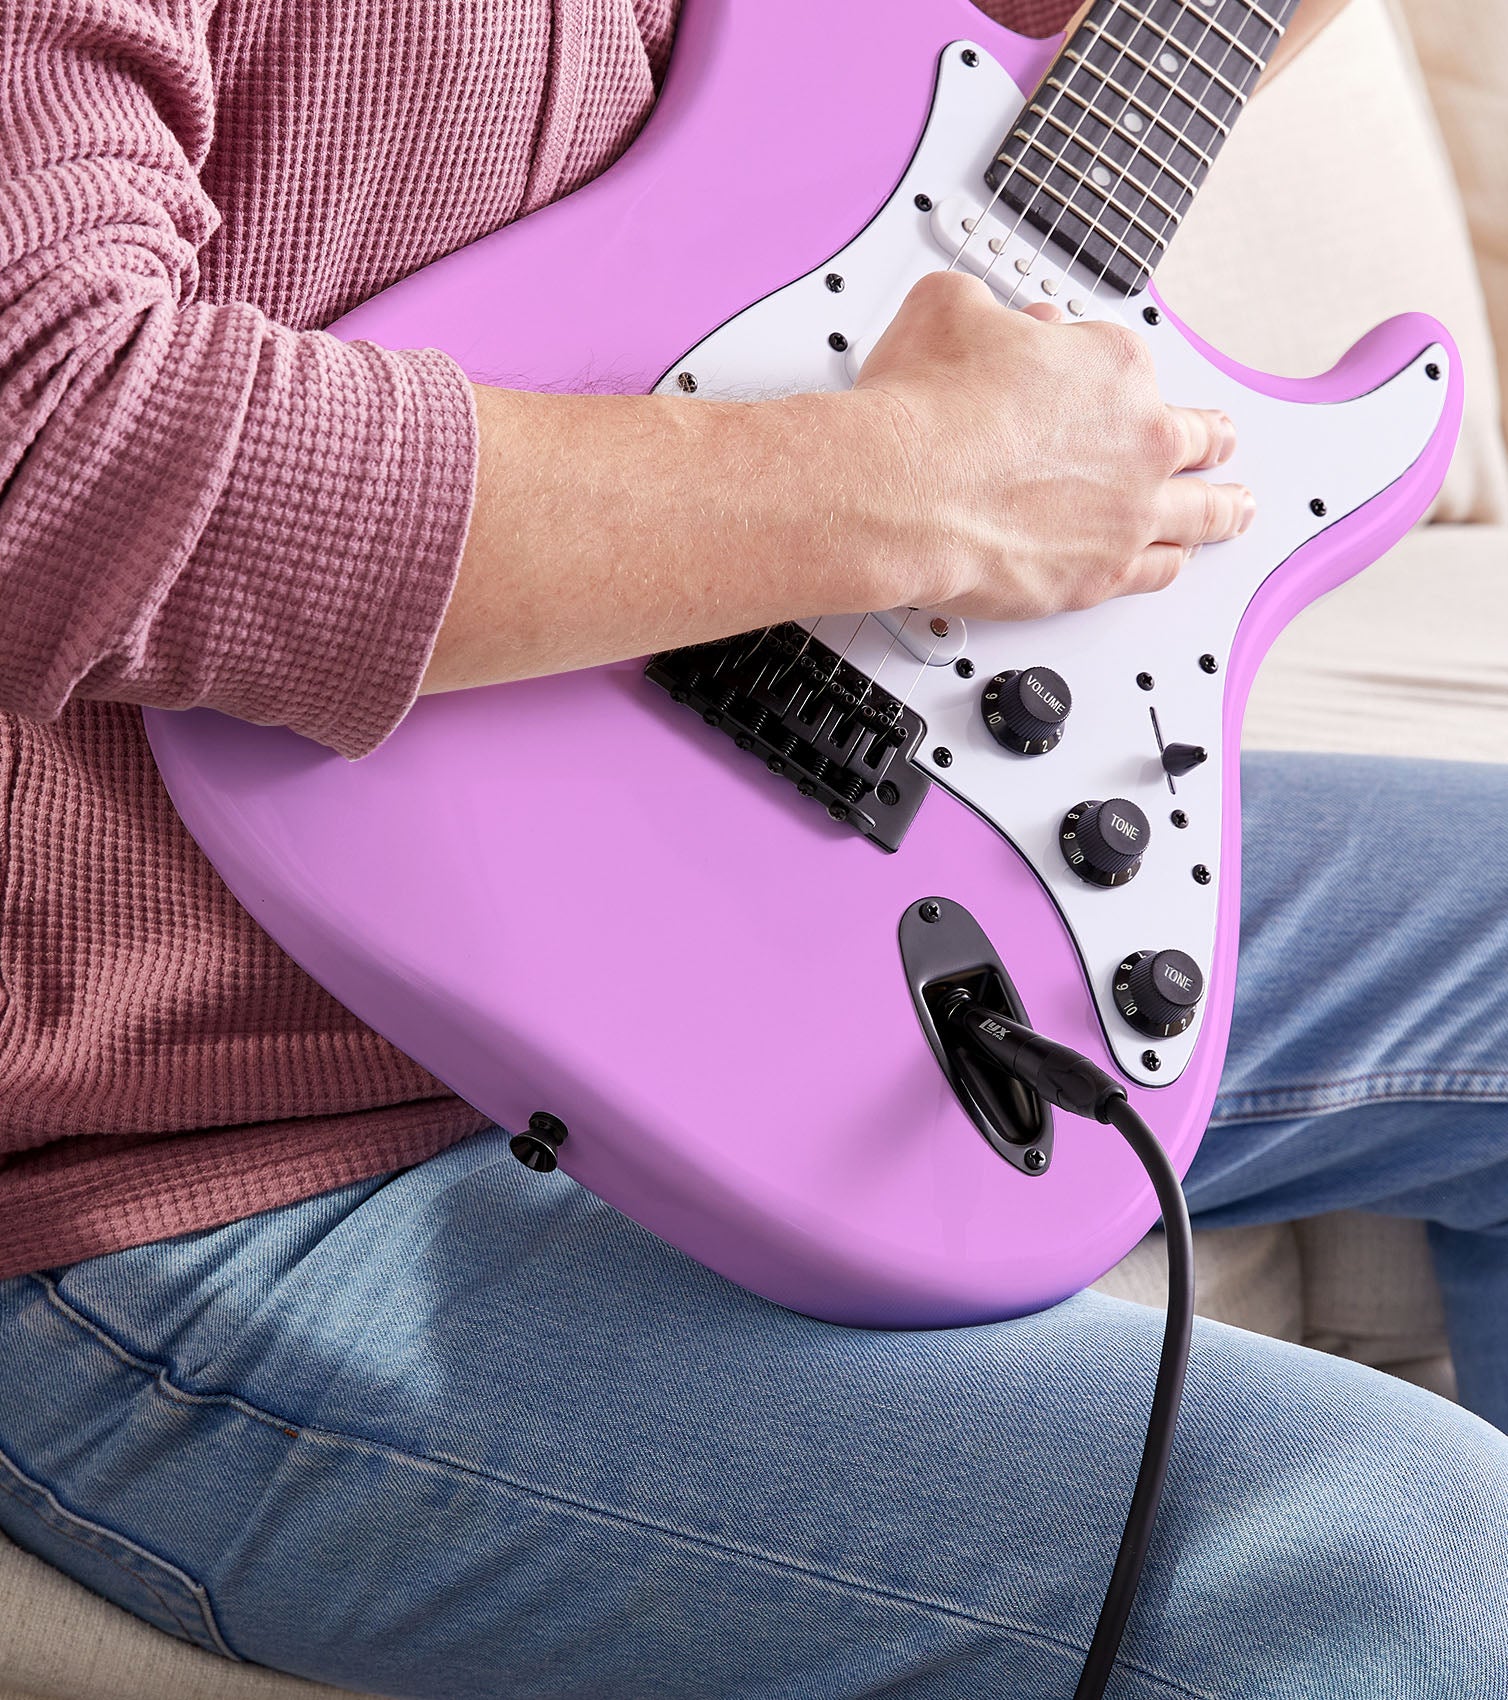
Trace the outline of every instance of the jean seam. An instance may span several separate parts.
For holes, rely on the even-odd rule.
[[[118,1533],[96,1524],[63,1506],[51,1489],[25,1472],[0,1449],[0,1490],[64,1539],[99,1556],[146,1589],[190,1644],[220,1653],[233,1662],[245,1662],[225,1643],[206,1595],[188,1575]],[[198,1618],[200,1630],[210,1643],[208,1649],[193,1627],[158,1586],[170,1584],[185,1594]],[[153,1575],[127,1562],[119,1553],[133,1553],[153,1569]],[[7,1470],[41,1498],[36,1503],[5,1475]],[[109,1550],[112,1544],[121,1552]]]
[[[178,1404],[227,1406],[283,1434],[380,1455],[445,1474],[481,1481],[549,1507],[679,1541],[725,1557],[811,1577],[834,1588],[935,1613],[1005,1633],[1023,1642],[1048,1646],[1083,1660],[1088,1648],[1072,1640],[956,1605],[827,1571],[797,1559],[758,1550],[524,1482],[453,1458],[413,1452],[386,1442],[314,1426],[264,1411],[235,1393],[194,1393],[171,1382],[166,1366],[137,1356],[107,1333],[101,1324],[69,1304],[47,1277],[35,1274],[27,1277],[42,1288],[50,1304],[66,1320],[95,1339],[123,1363],[149,1377],[156,1392]],[[1217,1700],[1205,1690],[1196,1689],[1122,1654],[1117,1667],[1185,1700]]]
[[[1440,1071],[1420,1070],[1376,1073],[1341,1081],[1303,1082],[1231,1094],[1221,1099],[1221,1105],[1208,1120],[1214,1126],[1252,1120],[1276,1120],[1301,1115],[1388,1103],[1442,1102],[1447,1103],[1508,1101],[1508,1074],[1500,1070],[1455,1069]],[[1472,1081],[1490,1084],[1453,1084]]]

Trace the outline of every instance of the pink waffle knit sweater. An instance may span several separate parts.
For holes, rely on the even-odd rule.
[[[481,1127],[484,1119],[318,989],[242,912],[179,824],[155,773],[138,709],[200,705],[297,730],[354,758],[378,745],[410,706],[443,615],[467,531],[476,459],[472,392],[448,356],[345,344],[317,328],[397,278],[577,186],[622,152],[647,113],[669,49],[677,0],[0,0],[0,972],[0,1278],[214,1225],[421,1159]],[[988,9],[1040,34],[1072,8],[1061,0],[997,0]]]

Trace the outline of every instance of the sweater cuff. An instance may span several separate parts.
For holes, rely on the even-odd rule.
[[[179,635],[194,627],[193,698],[256,723],[284,725],[354,760],[376,748],[401,721],[415,699],[452,592],[469,527],[478,461],[474,392],[457,362],[439,350],[395,351],[318,332],[295,332],[260,321],[261,342],[231,467],[187,565],[158,612],[163,626]]]

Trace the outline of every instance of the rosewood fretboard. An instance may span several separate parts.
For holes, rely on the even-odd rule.
[[[1142,287],[1155,268],[1268,60],[1298,0],[1097,0],[998,149],[986,180],[1004,204],[1114,287],[1128,294]]]

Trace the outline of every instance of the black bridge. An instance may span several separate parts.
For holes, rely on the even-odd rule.
[[[889,851],[898,848],[930,784],[929,776],[911,760],[926,729],[919,716],[795,623],[785,623],[767,630],[655,655],[646,669],[647,677],[758,758],[841,821]]]

